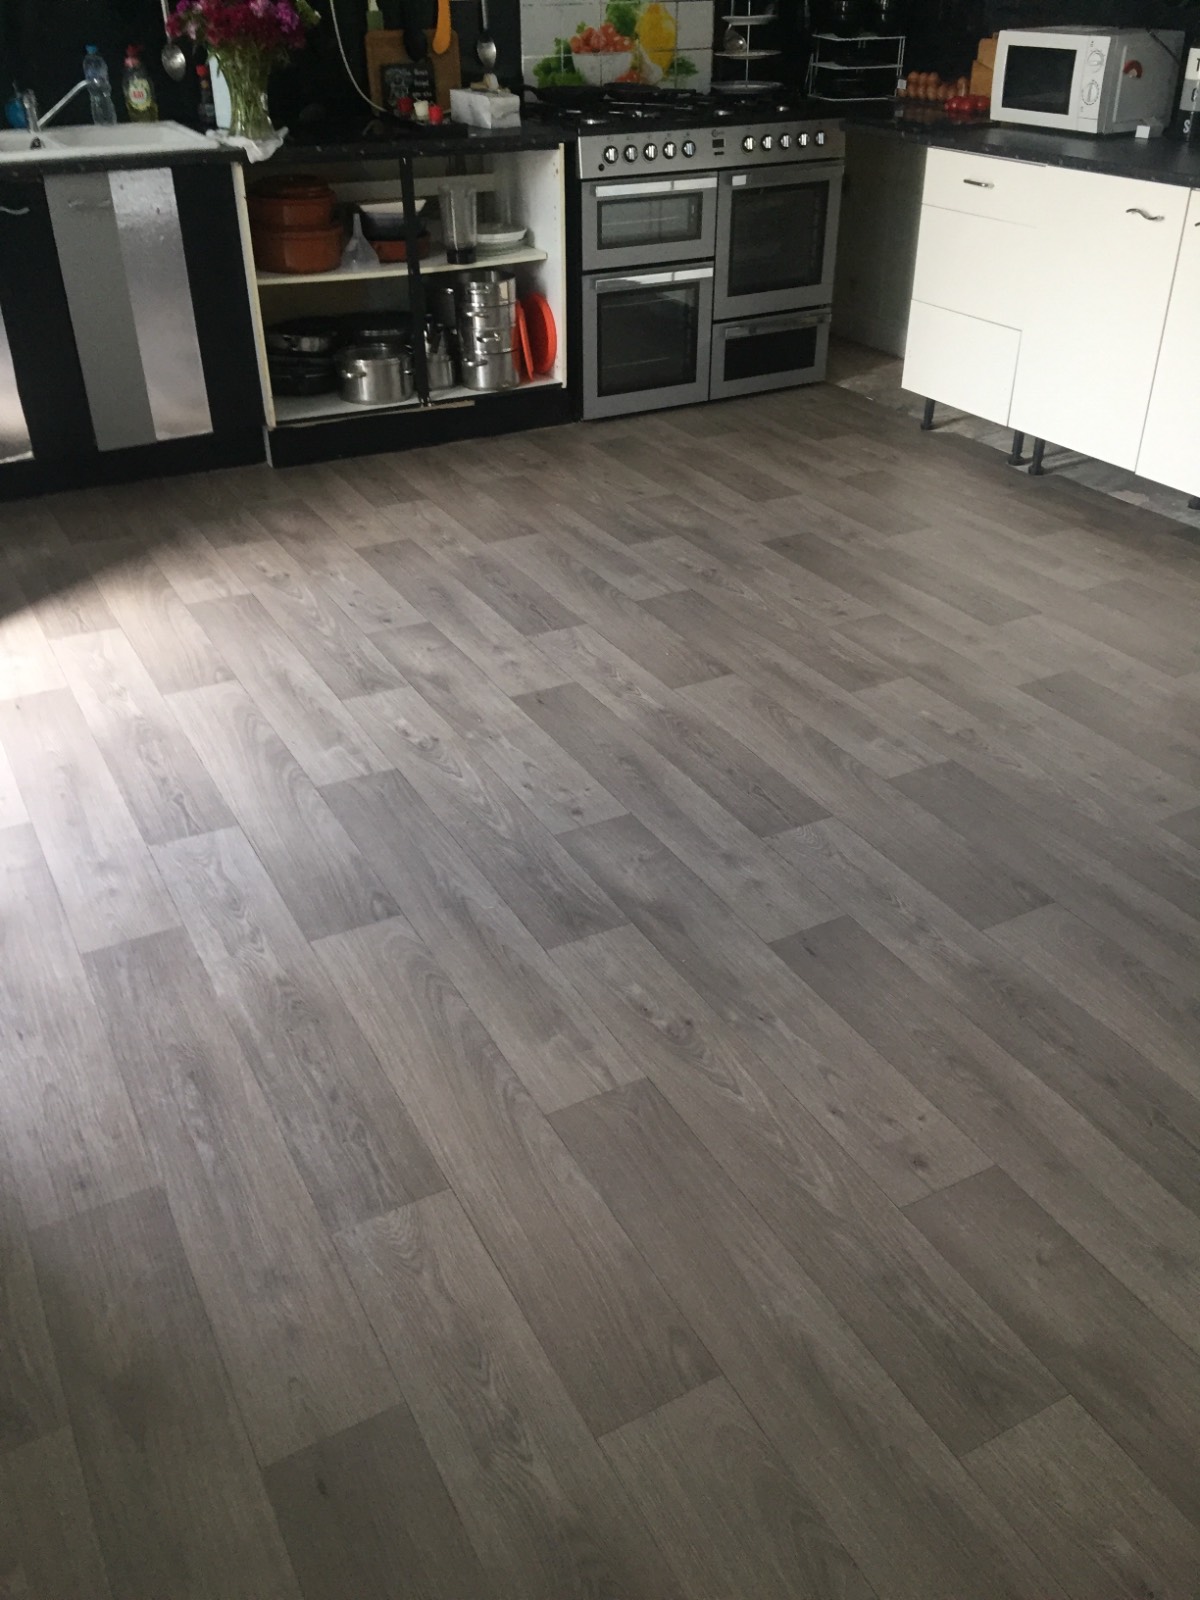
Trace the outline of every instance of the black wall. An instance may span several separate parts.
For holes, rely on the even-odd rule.
[[[0,0],[0,102],[8,99],[13,81],[35,91],[43,108],[50,105],[81,76],[81,62],[86,44],[96,43],[107,57],[120,113],[120,74],[126,47],[131,43],[143,46],[145,64],[152,70],[162,115],[188,121],[194,116],[195,76],[175,85],[162,71],[158,60],[163,38],[160,0]],[[313,0],[324,19],[292,66],[273,75],[272,111],[278,123],[293,123],[300,115],[352,115],[362,108],[341,69],[328,7],[336,2],[348,55],[360,81],[365,85],[362,44],[367,0]],[[519,74],[519,0],[489,0],[489,21],[500,50],[500,76],[515,79]],[[477,76],[479,70],[472,53],[479,26],[478,0],[452,0],[452,21],[459,35],[465,76]],[[400,27],[408,17],[424,26],[433,26],[437,0],[380,0],[386,25]],[[86,121],[89,113],[83,96],[63,113],[63,121]]]

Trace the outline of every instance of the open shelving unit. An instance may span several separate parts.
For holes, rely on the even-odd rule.
[[[818,33],[813,36],[812,51],[806,81],[806,94],[812,99],[832,102],[865,103],[893,100],[897,84],[904,74],[906,35],[865,34],[852,36]],[[865,79],[865,93],[848,93],[845,86],[855,78]]]
[[[290,460],[302,449],[321,459],[320,428],[330,427],[330,453],[345,454],[357,420],[365,423],[363,450],[394,448],[427,440],[429,426],[453,429],[455,413],[463,417],[462,432],[505,431],[517,425],[527,395],[530,417],[545,414],[553,390],[565,390],[568,376],[566,342],[567,312],[564,154],[562,146],[467,156],[472,168],[463,172],[464,157],[412,157],[412,191],[418,200],[435,195],[444,181],[466,182],[482,191],[503,190],[513,223],[527,229],[527,243],[510,250],[480,256],[469,266],[448,262],[434,219],[430,253],[412,266],[406,261],[308,274],[279,273],[255,270],[242,184],[242,222],[270,452],[273,439]],[[558,350],[551,372],[505,390],[481,391],[458,385],[405,401],[374,406],[345,401],[337,392],[306,396],[274,396],[271,385],[264,332],[273,324],[300,316],[409,310],[414,276],[438,281],[492,267],[515,270],[521,295],[537,290],[546,297],[558,329]],[[347,208],[365,199],[403,199],[397,162],[372,158],[324,167],[321,174]]]
[[[459,406],[487,401],[541,389],[560,387],[562,380],[550,376],[533,378],[512,390],[480,391],[460,385],[432,392],[428,409],[417,398],[379,405],[368,405],[344,400],[336,393],[309,396],[277,397],[274,402],[277,428],[306,425],[334,418],[346,419],[364,415],[374,415]]]
[[[408,279],[408,267],[406,261],[354,269],[337,268],[327,272],[304,274],[256,272],[256,280],[260,289],[289,288],[329,283],[346,283],[391,278]],[[547,261],[548,252],[528,245],[508,251],[479,256],[469,268],[447,261],[444,251],[433,251],[419,263],[422,275],[469,271],[492,267],[503,267]]]

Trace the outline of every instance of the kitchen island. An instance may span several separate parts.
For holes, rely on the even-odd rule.
[[[0,498],[246,462],[262,458],[262,405],[257,383],[249,298],[238,265],[242,253],[238,209],[241,173],[235,154],[174,123],[50,129],[39,137],[14,131],[0,139]]]

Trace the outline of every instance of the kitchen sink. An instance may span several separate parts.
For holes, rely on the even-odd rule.
[[[0,130],[0,165],[31,160],[73,160],[85,155],[105,156],[158,155],[206,147],[204,136],[175,122],[165,122],[120,124],[112,126],[51,126],[35,136],[26,130]]]

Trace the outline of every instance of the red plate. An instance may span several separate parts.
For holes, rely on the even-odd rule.
[[[533,376],[533,368],[527,322],[522,303],[518,302],[516,308],[515,325],[516,341],[515,352],[520,380],[527,381]]]
[[[553,370],[557,353],[557,332],[554,316],[546,299],[540,292],[534,292],[524,298],[521,302],[528,334],[528,341],[532,356],[532,372],[539,376],[547,375]]]

